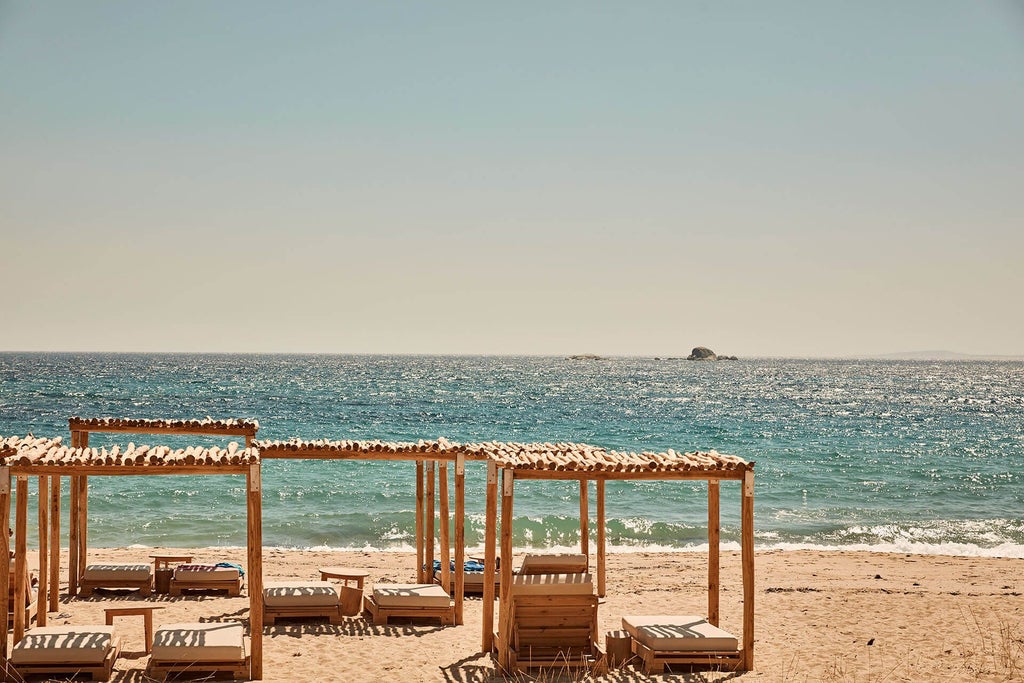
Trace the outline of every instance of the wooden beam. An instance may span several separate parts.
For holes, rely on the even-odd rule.
[[[455,473],[455,534],[454,547],[456,572],[455,577],[455,625],[463,625],[465,574],[465,459],[461,454],[456,458]]]
[[[69,576],[68,593],[69,597],[77,596],[78,584],[79,560],[78,553],[79,549],[78,538],[80,528],[79,523],[79,498],[80,494],[79,475],[75,473],[70,473],[69,480]],[[80,448],[82,433],[77,431],[71,431],[72,448]]]
[[[83,577],[88,563],[88,546],[87,542],[88,530],[88,476],[80,476],[79,481],[80,490],[79,499],[79,513],[78,518],[80,527],[78,537],[79,551],[78,549],[79,575]]]
[[[248,586],[250,602],[249,610],[250,632],[250,676],[252,680],[261,680],[263,676],[263,591],[262,568],[262,533],[261,472],[259,464],[250,465],[246,479],[247,501],[247,524]]]
[[[570,481],[587,479],[592,480],[637,480],[694,481],[723,480],[742,481],[744,470],[709,470],[655,471],[638,470],[622,471],[589,470],[584,471],[537,469],[515,469],[515,476],[517,480],[529,479]]]
[[[511,601],[513,530],[513,509],[514,475],[511,469],[502,469],[502,499],[500,564],[501,570],[499,611],[498,652],[498,664],[502,671],[508,670],[511,623]]]
[[[606,593],[606,528],[605,505],[605,481],[599,479],[596,483],[596,518],[597,527],[596,531],[597,553],[597,567],[598,597],[605,597]]]
[[[708,622],[715,627],[719,626],[720,616],[719,610],[720,594],[720,486],[718,481],[708,481],[708,539],[709,547],[708,570]]]
[[[27,517],[28,477],[23,475],[16,478],[15,557],[13,628],[12,643],[16,644],[23,638],[27,626],[25,617],[27,600],[27,592],[29,588],[26,584],[27,572]]]
[[[754,669],[754,600],[755,596],[754,575],[754,476],[752,470],[748,470],[744,478],[742,488],[741,523],[741,552],[743,587],[743,669],[749,671]]]
[[[48,493],[49,477],[41,475],[38,479],[38,496],[39,552],[38,556],[39,582],[36,599],[37,607],[37,624],[42,627],[47,625],[49,567],[49,522],[48,518],[49,504],[49,497]]]
[[[493,462],[487,462],[485,510],[484,565],[482,607],[482,631],[481,652],[486,653],[490,652],[493,646],[494,591],[497,521],[497,465]]]
[[[439,544],[441,567],[441,583],[446,593],[450,592],[451,581],[450,524],[448,467],[446,462],[439,462],[437,467],[439,508]],[[433,573],[431,579],[428,583],[433,583]]]
[[[0,467],[0,532],[4,526],[10,528],[11,478],[10,469],[6,467]],[[11,612],[10,595],[10,563],[8,558],[8,562],[0,562],[0,612],[7,614]],[[9,669],[7,660],[8,644],[8,628],[2,628],[0,632],[0,669],[5,672]],[[0,533],[0,554],[10,558],[10,535]]]
[[[424,535],[424,466],[423,461],[416,461],[416,504],[415,519],[417,583],[425,583],[425,575],[424,564],[425,560]]]
[[[435,497],[435,461],[427,461],[425,470],[426,490],[424,515],[426,524],[425,533],[425,568],[424,573],[426,580],[422,583],[430,583],[429,577],[433,576],[435,529],[434,525]]]
[[[588,499],[589,481],[585,479],[581,479],[579,483],[580,494],[580,545],[582,554],[588,556],[588,565],[589,563],[589,503]]]
[[[61,485],[61,476],[51,475],[50,498],[50,523],[49,546],[50,558],[49,569],[50,573],[49,586],[49,611],[56,613],[59,609],[59,594],[60,560],[61,545],[60,541]]]

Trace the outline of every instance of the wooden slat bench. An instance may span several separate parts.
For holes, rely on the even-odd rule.
[[[729,633],[710,624],[703,617],[685,615],[659,616],[623,616],[622,626],[632,638],[632,652],[639,658],[644,673],[663,673],[666,664],[674,664],[730,670],[738,669],[742,660],[736,637]]]

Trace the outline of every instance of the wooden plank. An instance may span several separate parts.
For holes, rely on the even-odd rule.
[[[49,568],[49,522],[48,518],[49,506],[49,477],[41,475],[38,479],[38,518],[39,530],[38,534],[39,542],[39,582],[36,599],[37,603],[37,625],[46,627],[47,623]]]
[[[753,470],[748,470],[744,479],[742,489],[741,522],[741,553],[743,588],[743,670],[754,670],[754,600],[755,596],[754,577],[754,489]]]
[[[247,487],[247,546],[250,623],[250,679],[261,680],[263,676],[263,610],[262,539],[262,500],[261,471],[259,463],[249,466],[249,471],[246,478]]]
[[[568,481],[585,479],[598,480],[661,480],[671,481],[742,480],[744,470],[712,470],[658,471],[632,470],[628,471],[597,471],[539,470],[515,469],[515,475],[517,479],[551,480],[559,480]]]
[[[417,583],[428,583],[424,566],[425,559],[424,538],[424,465],[422,461],[415,462],[416,470],[416,505],[415,520]]]
[[[11,478],[10,469],[6,467],[0,467],[0,531],[4,527],[10,528]],[[10,561],[0,563],[0,605],[4,614],[9,614],[11,609],[10,598]],[[0,633],[0,671],[8,671],[7,657],[8,649],[8,628],[2,628]],[[10,540],[9,535],[0,533],[0,555],[10,558]]]
[[[61,548],[60,539],[61,485],[61,477],[51,474],[50,497],[50,530],[49,537],[50,543],[49,547],[50,555],[49,569],[50,573],[49,586],[49,611],[57,612],[59,608],[60,552]]]
[[[499,611],[499,623],[498,664],[504,670],[508,668],[512,611],[511,600],[512,568],[513,560],[512,556],[514,475],[510,469],[502,469],[500,569],[501,573]]]
[[[70,500],[69,517],[69,575],[68,594],[70,598],[76,596],[78,591],[79,567],[79,560],[78,553],[79,549],[78,536],[80,530],[79,521],[79,497],[80,493],[79,474],[68,473],[71,475],[69,481],[69,496]],[[81,432],[73,431],[71,435],[72,448],[81,448]]]
[[[595,482],[596,491],[597,539],[597,593],[599,597],[605,597],[606,593],[606,528],[605,505],[605,481],[599,480]]]
[[[481,652],[486,653],[490,652],[493,646],[493,633],[494,601],[495,593],[494,588],[497,522],[497,465],[493,462],[487,462],[485,509],[485,532],[484,543],[485,551],[482,604],[482,629]]]
[[[447,463],[439,462],[437,466],[439,510],[439,544],[441,567],[441,584],[447,593],[451,584],[450,526],[449,493],[448,485],[449,481]]]
[[[579,483],[580,485],[579,501],[580,507],[580,540],[581,554],[589,556],[589,503],[588,499],[589,481],[585,479],[581,479]]]
[[[16,478],[15,525],[15,558],[13,632],[12,638],[13,644],[17,644],[23,637],[27,626],[26,622],[25,607],[27,603],[27,592],[29,588],[26,584],[27,572],[27,519],[28,477],[23,475]]]
[[[88,524],[88,476],[81,476],[79,479],[79,484],[81,488],[79,496],[79,513],[78,518],[80,527],[78,537],[79,549],[78,553],[79,571],[79,576],[83,575],[88,562],[87,558],[88,554],[87,536]]]
[[[435,532],[435,462],[431,460],[426,463],[425,471],[426,485],[425,506],[424,510],[426,527],[425,528],[425,573],[427,577],[433,576]],[[424,583],[432,582],[432,577],[428,579]]]
[[[137,426],[89,424],[75,423],[75,428],[83,433],[116,433],[149,434],[153,435],[160,434],[193,435],[226,436],[255,436],[256,430],[250,427],[239,426],[205,427],[198,425],[194,427],[178,426],[144,425]]]
[[[455,535],[454,546],[456,571],[455,578],[455,625],[463,625],[465,587],[465,460],[461,453],[456,459],[455,480]],[[444,590],[449,590],[447,585]]]
[[[720,618],[719,612],[720,592],[720,486],[718,481],[708,481],[708,536],[709,548],[708,571],[708,622],[712,625],[718,627]]]
[[[183,463],[172,465],[153,464],[141,465],[79,465],[33,464],[29,465],[19,464],[10,465],[12,476],[26,475],[31,476],[53,475],[58,476],[126,476],[207,475],[245,475],[250,464],[232,464],[226,463],[214,465],[198,464],[189,465]]]

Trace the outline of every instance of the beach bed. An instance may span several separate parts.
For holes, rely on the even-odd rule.
[[[332,583],[324,581],[295,580],[268,582],[264,585],[263,593],[264,603],[264,625],[274,625],[277,618],[327,618],[333,624],[340,624],[343,618],[338,590]]]
[[[242,581],[241,572],[235,567],[222,566],[205,564],[182,564],[175,567],[170,583],[170,596],[180,596],[184,590],[224,590],[230,598],[241,594]]]
[[[91,595],[93,590],[97,588],[115,588],[138,589],[141,596],[149,596],[152,591],[152,573],[150,564],[89,564],[85,569],[79,583],[79,596],[86,597]]]
[[[660,615],[656,616],[622,616],[622,626],[632,639],[631,650],[640,660],[642,671],[647,674],[663,672],[666,664],[674,664],[711,667],[724,670],[735,670],[741,665],[741,653],[738,649],[738,641],[735,636],[709,623],[702,617],[685,615],[675,616]]]
[[[185,674],[189,677],[209,676],[228,677],[235,679],[248,679],[250,675],[250,660],[247,651],[243,626],[241,622],[172,623],[160,626],[155,633],[151,657],[145,674],[161,682],[169,675]]]
[[[374,625],[386,625],[390,617],[431,618],[439,618],[442,625],[453,625],[455,620],[454,605],[447,592],[440,586],[435,584],[378,584],[370,595],[365,596],[364,607],[371,617]]]
[[[113,626],[87,625],[39,626],[13,646],[10,662],[21,676],[62,674],[70,678],[78,674],[89,674],[93,680],[110,680],[114,664],[120,652],[120,640],[116,635]]]

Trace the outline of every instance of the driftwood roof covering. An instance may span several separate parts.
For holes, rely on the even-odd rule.
[[[124,449],[117,445],[110,448],[73,448],[63,445],[59,439],[38,439],[30,436],[23,439],[13,437],[0,441],[0,466],[21,467],[85,467],[90,468],[115,467],[145,469],[150,472],[162,468],[240,466],[259,463],[258,450],[242,448],[236,443],[229,444],[227,448],[212,448],[191,447],[180,449],[172,449],[167,446],[154,446],[129,444]]]
[[[454,443],[441,438],[435,441],[408,442],[299,440],[281,441],[260,440],[254,443],[264,458],[299,458],[304,457],[339,458],[402,458],[433,457],[450,459],[460,454],[470,460],[492,460],[500,467],[516,470],[576,472],[582,473],[643,472],[661,473],[684,472],[736,472],[752,469],[753,464],[736,456],[721,454],[715,451],[680,453],[670,449],[661,453],[637,453],[616,451],[579,443],[524,443],[508,442]]]
[[[103,417],[105,418],[84,418],[76,416],[69,418],[70,431],[83,430],[138,431],[154,431],[201,430],[208,434],[223,433],[231,435],[246,434],[255,434],[259,427],[258,421],[252,420],[235,419],[217,420],[207,418],[199,420],[137,419]]]

